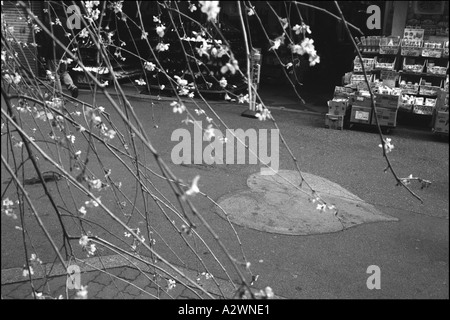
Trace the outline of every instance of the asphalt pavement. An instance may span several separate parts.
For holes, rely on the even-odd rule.
[[[432,185],[422,190],[419,184],[412,183],[411,188],[423,199],[423,203],[414,198],[403,188],[397,186],[391,173],[385,173],[386,163],[379,147],[379,136],[373,129],[361,127],[350,130],[332,130],[324,127],[324,106],[311,105],[304,109],[290,110],[277,101],[272,113],[302,172],[331,181],[361,200],[361,204],[373,206],[379,212],[392,218],[385,221],[362,223],[356,226],[328,232],[305,235],[290,235],[234,224],[252,271],[258,278],[253,287],[260,289],[269,285],[277,296],[293,299],[448,299],[449,251],[448,231],[449,203],[449,140],[439,140],[426,130],[398,127],[389,134],[395,149],[389,154],[392,164],[399,176],[406,177],[412,174],[431,181]],[[182,121],[186,117],[172,111],[171,98],[140,95],[134,89],[127,92],[131,103],[153,144],[173,172],[181,179],[188,182],[200,174],[199,188],[216,201],[233,194],[248,192],[248,178],[260,171],[261,164],[204,164],[176,165],[171,160],[171,154],[176,142],[170,140],[175,129],[188,128]],[[27,287],[16,274],[24,263],[21,233],[15,230],[15,222],[2,216],[2,296],[8,298],[27,297]],[[271,122],[241,116],[245,106],[225,101],[213,101],[210,106],[231,129],[274,129]],[[239,255],[240,249],[224,218],[215,212],[214,205],[204,197],[196,196],[193,201],[199,212],[203,212],[220,238],[233,254]],[[103,150],[98,152],[111,169],[116,181],[122,181],[126,190],[134,190],[125,171],[113,169],[121,167]],[[55,236],[60,232],[51,215],[47,201],[38,202],[40,194],[36,193],[37,205]],[[35,235],[36,249],[44,263],[54,259],[42,235]],[[287,149],[280,144],[280,170],[295,170],[295,165]],[[381,272],[379,289],[368,289],[369,266],[377,266]],[[200,101],[196,99],[196,104],[186,103],[187,108],[192,112],[201,105],[219,129],[225,131],[224,127]],[[100,95],[95,98],[118,124],[118,119],[104,96]],[[92,294],[93,298],[121,298],[104,288],[101,294]],[[163,219],[155,218],[154,227],[161,232],[169,232],[163,224]],[[90,92],[80,90],[80,100],[92,101]],[[197,265],[186,256],[186,270],[195,270]],[[158,170],[147,150],[146,156],[150,168]],[[110,267],[118,268],[118,276],[126,266],[118,264]],[[169,260],[175,260],[167,250],[162,250]],[[171,193],[167,185],[161,188],[162,192]],[[181,243],[175,242],[174,246],[181,249]],[[106,256],[113,256],[111,252],[102,252]],[[207,122],[203,120],[203,128],[207,128]],[[114,227],[114,232],[124,232]]]

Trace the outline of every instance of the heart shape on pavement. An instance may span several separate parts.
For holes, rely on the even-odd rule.
[[[302,176],[317,193],[327,204],[336,206],[338,210],[336,216],[330,209],[322,212],[316,208],[317,204],[311,203],[311,192],[304,182],[299,190],[296,186],[300,186],[301,178],[299,172],[288,170],[280,170],[278,175],[262,175],[258,173],[252,174],[247,180],[248,190],[242,190],[223,196],[216,202],[224,209],[232,223],[265,232],[293,235],[303,235],[327,233],[341,231],[350,227],[366,223],[376,222],[399,221],[394,217],[384,214],[352,193],[337,184],[322,177],[302,172]],[[217,209],[222,218],[226,218],[223,210]]]

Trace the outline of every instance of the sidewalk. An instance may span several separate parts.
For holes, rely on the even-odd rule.
[[[131,259],[131,262],[118,255],[112,255],[99,258],[88,258],[76,263],[81,269],[80,277],[82,286],[88,285],[88,299],[207,299],[225,297],[232,298],[237,287],[226,281],[218,278],[214,281],[185,268],[179,268],[186,276],[192,279],[198,279],[197,284],[206,290],[210,296],[192,286],[186,287],[178,281],[179,276],[172,274],[171,278],[175,280],[175,286],[169,289],[167,281],[163,279],[155,280],[152,271],[141,262]],[[52,288],[51,297],[58,298],[61,294],[65,299],[67,277],[64,269],[60,263],[45,265],[43,270],[36,271],[33,277],[33,283],[36,291],[40,292],[47,288]],[[29,281],[24,281],[21,268],[2,270],[2,279],[1,294],[3,299],[33,299],[31,287]],[[75,298],[77,290],[68,289],[69,299]],[[47,275],[47,282],[44,278],[44,269]],[[220,287],[220,292],[215,284],[216,280]]]
[[[323,93],[305,93],[299,92],[306,104],[303,104],[291,87],[287,86],[282,87],[270,85],[264,85],[257,91],[266,106],[273,110],[283,110],[297,112],[304,112],[311,113],[326,114],[328,111],[327,101],[333,97]],[[141,98],[150,97],[146,94],[139,94],[143,89],[131,83],[125,83],[121,86],[127,96],[139,97]],[[220,100],[212,100],[213,103],[238,104],[235,102],[228,102],[224,99]],[[161,94],[160,97],[163,101],[167,99],[173,100],[173,96]],[[156,95],[152,95],[152,99],[156,99]],[[243,104],[239,104],[244,108],[247,106]]]

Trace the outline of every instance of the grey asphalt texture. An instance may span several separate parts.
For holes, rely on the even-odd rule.
[[[373,129],[361,128],[340,131],[325,128],[323,109],[316,113],[313,107],[305,112],[293,112],[276,108],[272,112],[286,140],[296,157],[303,172],[322,177],[338,184],[381,212],[399,220],[364,224],[338,232],[298,236],[271,233],[235,225],[253,272],[260,276],[254,287],[263,288],[269,285],[278,296],[295,299],[380,299],[448,299],[449,251],[448,227],[449,205],[449,142],[436,139],[429,131],[398,127],[389,136],[396,147],[389,157],[399,176],[406,177],[411,174],[432,181],[430,188],[421,190],[419,185],[412,184],[411,188],[423,198],[423,205],[401,187],[396,186],[392,175],[383,171],[386,165],[379,147],[379,137]],[[171,150],[176,143],[169,140],[173,131],[186,126],[180,122],[186,117],[173,114],[170,104],[171,99],[154,100],[153,109],[148,96],[140,97],[130,94],[130,100],[155,147],[176,175],[184,181],[190,181],[195,175],[200,174],[199,188],[215,200],[240,190],[247,190],[247,178],[260,170],[260,165],[175,165],[170,161]],[[15,222],[2,216],[2,270],[21,267],[24,263],[20,232],[14,229]],[[225,102],[211,102],[212,107],[231,128],[273,128],[271,122],[241,117],[244,106]],[[204,213],[224,243],[238,256],[239,249],[232,233],[227,231],[225,220],[214,212],[214,206],[200,195],[193,200],[199,211]],[[368,290],[366,269],[372,265],[379,266],[381,271],[381,289]],[[49,212],[48,203],[39,200],[40,194],[36,193],[37,205],[50,227],[50,232],[57,237],[59,228]],[[42,235],[36,235],[34,239],[40,258],[45,262],[51,262],[53,257]],[[280,149],[280,170],[295,170],[294,164],[285,148]],[[130,178],[125,171],[113,171],[114,179],[123,182],[125,188],[132,190],[136,186],[126,185]],[[97,96],[97,104],[102,105],[117,119],[103,96]],[[80,91],[80,99],[91,101],[91,93]],[[157,170],[151,155],[147,152],[148,166]],[[187,259],[187,269],[195,269],[195,264]],[[108,154],[99,148],[99,154],[109,161]],[[160,189],[168,193],[170,189],[166,186]],[[162,221],[155,217],[155,227]],[[115,226],[113,232],[124,232]],[[192,110],[196,107],[189,103],[187,107]],[[117,164],[111,162],[110,167],[114,169]],[[176,260],[167,253],[168,260]],[[161,232],[169,231],[162,227]],[[183,246],[177,242],[174,246]]]

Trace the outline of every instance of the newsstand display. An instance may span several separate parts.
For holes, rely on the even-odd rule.
[[[378,122],[382,129],[387,132],[396,127],[399,116],[410,115],[426,123],[430,123],[433,133],[448,134],[448,69],[449,45],[448,36],[435,36],[427,37],[423,29],[415,27],[406,27],[402,38],[392,36],[384,37],[374,36],[357,39],[359,49],[363,58],[363,63],[375,100]],[[360,59],[356,56],[353,65],[353,70],[343,77],[343,86],[336,86],[333,99],[328,102],[329,110],[325,120],[327,127],[332,127],[329,122],[336,118],[337,106],[340,106],[339,114],[350,127],[356,124],[361,125],[376,125],[376,120],[372,111],[369,91],[366,84]]]

